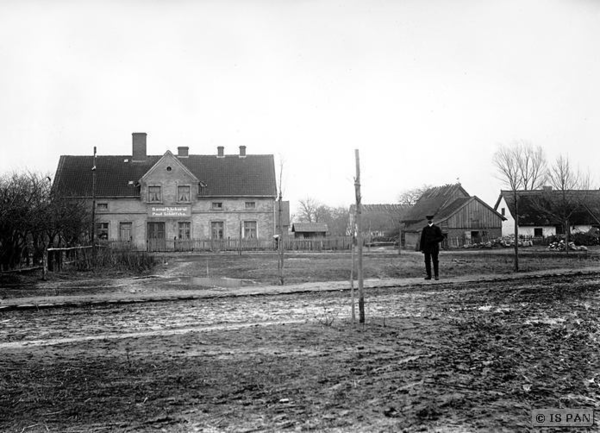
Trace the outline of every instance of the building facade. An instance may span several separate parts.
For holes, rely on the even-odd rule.
[[[499,212],[506,218],[502,227],[503,236],[514,235],[515,227],[515,217],[518,209],[518,235],[529,238],[542,238],[565,234],[565,220],[569,221],[569,233],[581,232],[586,233],[593,229],[600,227],[600,190],[576,190],[564,191],[554,190],[548,186],[540,190],[502,190],[494,207]]]
[[[136,249],[155,251],[230,248],[240,247],[240,243],[252,244],[256,247],[269,248],[277,231],[276,196],[277,189],[273,155],[247,155],[245,146],[240,146],[239,153],[233,155],[225,154],[223,146],[219,146],[215,155],[191,155],[187,146],[180,146],[176,155],[169,151],[161,156],[147,156],[147,133],[132,133],[132,155],[113,156],[61,156],[54,183],[55,190],[74,199],[83,199],[95,204],[95,233],[98,240],[126,244]]]

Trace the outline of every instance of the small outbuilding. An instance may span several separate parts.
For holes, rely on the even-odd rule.
[[[323,223],[294,223],[292,226],[292,230],[295,238],[305,239],[322,238],[327,237],[328,228],[327,224]]]

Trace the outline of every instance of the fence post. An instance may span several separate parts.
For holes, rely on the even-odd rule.
[[[47,248],[44,248],[42,259],[42,277],[43,281],[46,281],[47,277],[48,269],[48,252]]]

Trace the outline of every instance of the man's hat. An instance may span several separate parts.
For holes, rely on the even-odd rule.
[[[428,220],[433,220],[434,216],[432,215],[427,215],[426,218]]]

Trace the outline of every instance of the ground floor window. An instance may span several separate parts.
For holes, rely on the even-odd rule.
[[[534,237],[542,237],[543,235],[543,229],[541,228],[534,228]]]
[[[257,237],[257,222],[255,221],[244,221],[243,229],[244,229],[243,235],[244,239],[256,239]]]
[[[214,239],[223,239],[224,237],[224,222],[220,221],[215,221],[211,222],[211,238]]]
[[[98,239],[103,240],[108,240],[109,236],[109,224],[108,222],[105,222],[101,223],[97,223],[96,228],[96,235]]]
[[[179,222],[178,225],[178,239],[183,240],[187,240],[191,239],[191,226],[190,222]]]
[[[119,239],[122,241],[131,241],[132,239],[132,223],[130,222],[121,222],[119,226]]]

